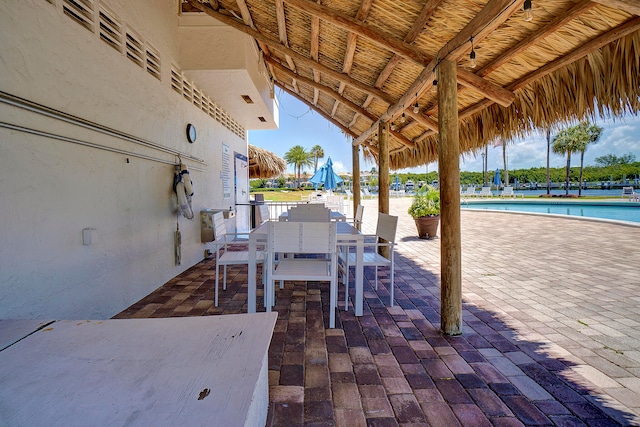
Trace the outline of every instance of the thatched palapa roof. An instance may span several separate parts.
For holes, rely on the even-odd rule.
[[[458,111],[461,152],[473,151],[500,137],[507,140],[536,128],[546,128],[556,123],[592,116],[616,115],[640,110],[640,3],[636,0],[532,0],[533,20],[524,21],[525,0],[222,0],[183,0],[185,10],[199,10],[254,37],[276,85],[308,105],[376,156],[378,122],[391,122],[390,162],[393,169],[423,164],[437,159],[438,137],[438,94],[431,90],[439,63],[445,59],[457,63]],[[469,67],[469,58],[473,46],[478,66]]]
[[[286,164],[285,160],[273,153],[262,148],[249,144],[248,148],[249,178],[271,178],[282,174],[286,168]]]

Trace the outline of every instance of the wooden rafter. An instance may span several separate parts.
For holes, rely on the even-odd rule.
[[[361,115],[367,118],[372,122],[376,121],[377,117],[373,114],[363,109],[359,106],[348,99],[336,93],[334,89],[301,76],[288,69],[274,58],[268,57],[264,57],[265,61],[273,66],[274,69],[292,79],[296,80],[300,83],[322,92],[335,99],[349,108],[357,112]],[[411,148],[415,147],[415,144],[399,133],[395,132],[393,134],[395,139],[403,145]]]
[[[478,43],[509,18],[522,5],[511,0],[489,0],[481,11],[455,36],[438,52],[438,58],[456,61],[465,54],[469,46],[469,40],[473,36]],[[391,120],[403,110],[405,105],[410,105],[410,100],[417,93],[421,93],[432,85],[434,70],[437,64],[434,58],[395,105],[393,105],[380,117],[379,121],[386,121]],[[377,123],[370,127],[352,142],[357,145],[367,139],[377,128]]]
[[[640,30],[640,17],[637,17],[607,32],[574,50],[568,54],[544,66],[509,85],[509,89],[518,90],[565,66],[586,56],[590,53],[614,41]],[[472,106],[471,106],[460,113],[460,118],[468,117],[490,106],[494,103],[489,100],[484,100]]]
[[[430,58],[420,50],[368,24],[359,21],[355,18],[336,11],[328,7],[320,5],[309,0],[286,0],[287,3],[313,16],[317,16],[321,19],[331,23],[355,34],[367,38],[378,45],[409,59],[413,60],[420,64],[424,65],[429,63]]]
[[[494,71],[517,55],[541,40],[550,35],[562,27],[597,5],[589,0],[584,0],[573,7],[565,14],[557,18],[546,26],[540,29],[533,34],[525,38],[515,46],[504,53],[480,69],[476,74],[483,77]],[[437,112],[437,104],[426,112],[432,115]],[[460,93],[467,89],[464,85],[457,90]]]
[[[415,41],[433,13],[443,0],[428,0],[422,10],[418,18],[414,23],[412,27],[405,37],[404,41],[410,44]],[[389,77],[402,58],[398,55],[394,53],[393,57],[388,62],[383,70],[379,75],[374,85],[377,88],[381,88]],[[373,97],[368,96],[363,105],[366,108],[373,101]]]
[[[319,60],[319,43],[320,21],[318,17],[312,16],[311,23],[310,46],[310,53],[311,59],[317,63]],[[315,83],[320,83],[320,72],[314,68],[312,70]],[[313,105],[317,105],[319,94],[318,90],[314,89]]]

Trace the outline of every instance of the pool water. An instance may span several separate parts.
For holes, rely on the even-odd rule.
[[[596,218],[640,223],[640,203],[624,202],[594,202],[546,201],[534,202],[506,201],[484,202],[475,202],[461,203],[462,209],[497,210],[563,215]]]

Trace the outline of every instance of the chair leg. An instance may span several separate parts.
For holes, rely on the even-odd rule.
[[[227,280],[226,269],[226,265],[227,264],[223,265],[223,273],[224,271],[223,278],[223,290],[226,290],[227,288]]]
[[[219,275],[219,266],[216,261],[216,266],[215,285],[215,291],[214,306],[217,307],[218,305],[218,295]]]
[[[375,266],[375,286],[376,292],[378,289],[378,266]]]
[[[334,277],[330,284],[330,311],[329,328],[335,328],[336,307],[337,295],[335,295],[337,288],[337,282]]]
[[[392,262],[389,266],[390,270],[390,305],[394,307],[394,286],[395,288],[394,279],[394,269],[393,260]]]

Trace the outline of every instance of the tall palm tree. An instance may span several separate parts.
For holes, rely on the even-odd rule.
[[[307,166],[311,166],[313,163],[310,153],[306,151],[306,149],[300,145],[296,145],[286,152],[284,156],[285,161],[289,164],[294,166],[296,170],[297,184],[298,188],[300,185],[300,180],[301,170]]]
[[[601,136],[603,128],[598,126],[594,124],[590,124],[587,122],[582,122],[579,126],[584,128],[586,135],[582,135],[583,138],[579,147],[579,150],[581,154],[580,161],[579,188],[579,197],[581,193],[583,182],[583,167],[584,153],[588,145],[597,143]]]
[[[552,145],[552,149],[555,154],[566,154],[567,158],[565,181],[565,194],[568,195],[569,191],[571,153],[581,152],[581,159],[579,191],[579,195],[581,195],[582,179],[583,161],[584,153],[589,143],[595,143],[601,136],[602,128],[587,122],[582,122],[579,124],[561,131],[553,138]]]
[[[319,159],[323,158],[325,154],[323,149],[320,145],[316,145],[311,148],[311,149],[309,153],[313,158],[314,172],[318,171],[317,170],[318,164],[318,159]]]

